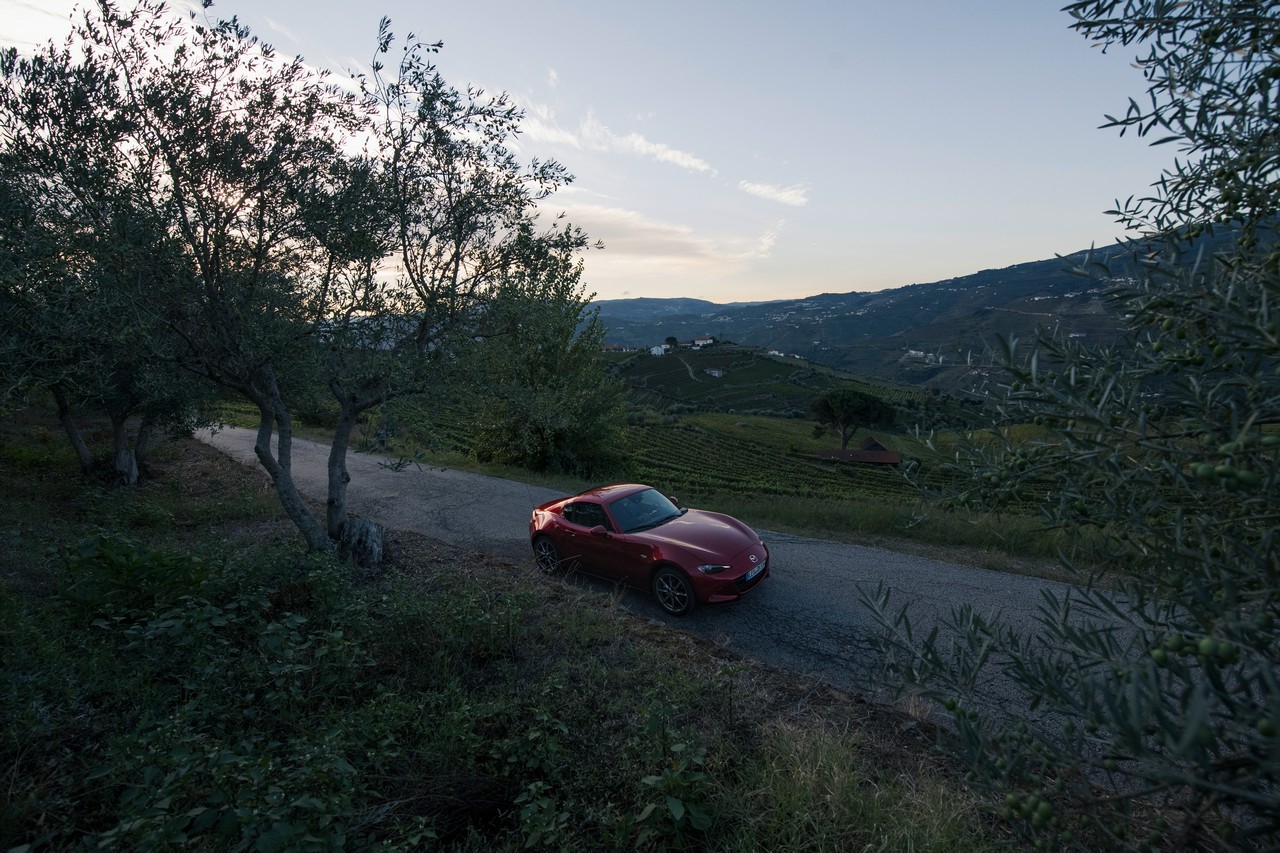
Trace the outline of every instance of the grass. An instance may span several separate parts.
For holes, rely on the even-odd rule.
[[[389,566],[371,574],[298,549],[298,538],[262,485],[262,476],[191,440],[164,444],[143,487],[115,491],[77,477],[58,441],[10,424],[0,441],[0,528],[9,534],[0,564],[0,757],[7,781],[0,807],[0,845],[296,849],[345,846],[463,850],[854,849],[974,850],[995,847],[1007,834],[930,746],[929,726],[913,717],[731,655],[717,646],[628,615],[611,599],[506,562],[477,560],[425,538],[391,533]]]
[[[999,516],[982,513],[934,512],[921,516],[913,506],[872,501],[817,501],[806,498],[718,494],[702,496],[693,493],[684,502],[744,519],[756,528],[926,555],[942,560],[1049,579],[1080,581],[1058,563],[1058,548],[1066,541],[1042,529],[1038,520],[1023,516]]]

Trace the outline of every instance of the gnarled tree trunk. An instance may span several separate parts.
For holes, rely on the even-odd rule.
[[[76,454],[82,474],[88,475],[92,472],[94,466],[92,456],[81,436],[73,418],[70,405],[63,390],[56,386],[51,389],[57,406],[59,420]]]
[[[346,463],[351,437],[359,415],[372,404],[353,394],[343,395],[334,382],[331,386],[341,406],[341,412],[335,428],[328,461],[327,531],[330,537],[339,543],[339,550],[343,557],[359,565],[376,566],[381,562],[383,547],[382,530],[367,520],[351,518],[347,508],[347,490],[350,478]]]
[[[110,419],[112,431],[114,472],[123,485],[136,486],[139,478],[139,469],[134,449],[129,442],[126,416],[110,413]]]
[[[303,536],[310,551],[333,549],[334,542],[321,527],[301,497],[292,476],[292,433],[291,416],[282,399],[274,375],[265,377],[266,392],[255,388],[248,394],[259,407],[260,417],[257,439],[255,443],[255,454],[271,478],[278,498],[285,511]],[[273,429],[278,435],[274,454],[272,450]]]

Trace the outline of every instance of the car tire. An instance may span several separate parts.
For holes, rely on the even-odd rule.
[[[660,607],[667,613],[674,616],[687,616],[694,608],[696,601],[692,585],[686,575],[676,568],[666,566],[661,568],[654,574],[652,582],[652,591]]]
[[[533,541],[533,550],[538,567],[545,572],[551,573],[559,569],[562,565],[561,557],[555,544],[548,536],[542,535]]]

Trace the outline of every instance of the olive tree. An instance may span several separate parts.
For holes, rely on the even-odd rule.
[[[410,39],[396,62],[386,61],[396,41],[384,19],[371,73],[346,87],[297,58],[281,58],[237,21],[174,17],[161,1],[141,0],[126,11],[100,0],[84,16],[66,45],[29,62],[8,58],[9,99],[4,104],[6,187],[6,221],[3,310],[16,316],[92,324],[105,318],[99,301],[77,315],[59,288],[85,286],[133,312],[164,363],[243,396],[259,410],[256,452],[281,501],[311,548],[326,548],[366,524],[352,525],[347,506],[347,451],[360,414],[392,400],[461,380],[495,315],[493,304],[502,288],[553,269],[546,257],[569,259],[587,243],[580,230],[553,224],[540,230],[537,204],[570,179],[561,165],[543,160],[522,167],[509,149],[523,115],[505,97],[450,87],[429,59],[438,47]],[[312,399],[321,387],[336,401],[326,517],[321,521],[307,508],[292,479],[292,442],[297,401]],[[112,378],[131,365],[129,348],[100,351],[93,360]],[[153,405],[178,386],[149,371],[140,404]],[[78,345],[100,340],[64,329],[46,338]],[[48,186],[75,202],[59,207],[40,200]],[[56,350],[63,362],[87,362],[79,350]],[[41,229],[24,230],[29,207],[39,213]],[[107,177],[84,181],[82,163],[89,163]],[[127,343],[120,327],[108,329],[111,340]],[[41,73],[58,86],[39,85]],[[28,375],[13,368],[13,383]]]
[[[284,61],[236,22],[178,18],[163,3],[145,0],[125,10],[102,0],[85,11],[64,46],[49,45],[32,58],[6,53],[0,121],[9,211],[6,247],[11,249],[5,308],[24,323],[14,338],[29,354],[30,369],[11,373],[51,387],[60,401],[98,401],[114,420],[167,402],[190,403],[184,388],[214,385],[240,393],[260,411],[257,456],[270,475],[283,505],[312,548],[328,547],[328,538],[304,504],[292,481],[290,392],[314,384],[322,324],[332,309],[328,259],[349,260],[354,251],[333,237],[339,223],[324,226],[325,200],[346,190],[350,143],[368,124],[356,98],[298,59]],[[22,236],[22,225],[36,225],[37,240]]]
[[[151,430],[158,426],[192,426],[200,387],[175,367],[172,342],[163,333],[162,323],[144,306],[160,302],[182,275],[180,259],[155,212],[140,200],[152,175],[130,154],[130,129],[107,67],[78,59],[74,44],[48,45],[30,58],[9,50],[0,57],[0,195],[5,213],[0,223],[0,257],[6,332],[0,360],[9,379],[6,396],[10,398],[24,388],[45,387],[58,403],[59,416],[86,474],[95,464],[76,426],[75,411],[87,407],[106,413],[112,425],[114,473],[126,483],[135,484]],[[136,444],[130,445],[126,424],[140,415]]]
[[[887,426],[893,422],[895,415],[894,408],[880,398],[851,389],[833,389],[820,395],[811,402],[810,413],[819,422],[814,431],[816,438],[829,431],[833,431],[839,436],[841,450],[847,449],[848,442],[860,427]]]
[[[512,292],[510,283],[560,274],[546,258],[569,263],[586,244],[586,236],[576,228],[538,228],[538,204],[571,178],[554,160],[521,165],[510,150],[524,115],[505,96],[451,87],[430,59],[441,45],[422,43],[410,34],[394,60],[395,36],[384,18],[370,73],[358,76],[363,104],[373,118],[369,129],[376,159],[362,181],[377,192],[364,192],[351,199],[335,197],[334,210],[346,216],[349,225],[334,232],[346,242],[341,247],[325,240],[327,271],[325,289],[340,305],[326,320],[324,378],[340,409],[329,459],[328,533],[337,538],[346,522],[346,452],[362,414],[399,398],[430,394],[443,384],[476,383],[474,349],[495,332],[499,294]],[[554,299],[570,298],[565,291],[555,291]],[[350,234],[364,235],[352,245]]]
[[[144,0],[125,12],[101,0],[76,29],[77,47],[86,66],[100,68],[130,127],[129,145],[121,150],[151,176],[141,197],[180,248],[187,276],[172,300],[152,307],[183,345],[182,361],[188,369],[251,400],[260,414],[255,454],[271,478],[282,505],[312,548],[328,547],[328,538],[300,497],[293,480],[291,462],[293,422],[287,391],[310,380],[305,369],[314,360],[323,254],[315,230],[312,190],[328,178],[331,164],[347,155],[343,146],[365,126],[354,96],[298,59],[282,59],[235,20],[180,19],[160,3]]]
[[[1105,48],[1132,47],[1149,89],[1106,124],[1174,147],[1179,154],[1148,195],[1117,204],[1114,213],[1134,231],[1123,253],[1132,272],[1116,276],[1096,260],[1076,270],[1104,282],[1129,334],[1123,345],[1100,350],[1049,336],[1006,344],[1007,379],[999,429],[981,437],[936,481],[944,498],[961,506],[1033,505],[1068,538],[1063,561],[1091,573],[1089,585],[1041,601],[1039,634],[1021,635],[999,619],[960,607],[942,630],[916,642],[907,610],[895,609],[883,589],[864,596],[886,628],[884,651],[894,677],[938,701],[955,722],[947,740],[971,767],[971,778],[1004,795],[1001,810],[1045,846],[1273,849],[1280,843],[1280,517],[1280,317],[1280,256],[1275,239],[1280,155],[1280,20],[1272,3],[1091,0],[1066,6],[1076,29]],[[1016,719],[1025,712],[984,708],[972,692],[998,669],[1044,717],[1039,725]]]

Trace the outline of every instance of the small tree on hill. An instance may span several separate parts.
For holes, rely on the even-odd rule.
[[[836,389],[822,394],[811,403],[810,412],[818,422],[814,432],[816,438],[831,430],[839,434],[841,450],[846,450],[850,440],[859,428],[886,427],[893,423],[895,412],[893,407],[879,398],[850,389]]]

